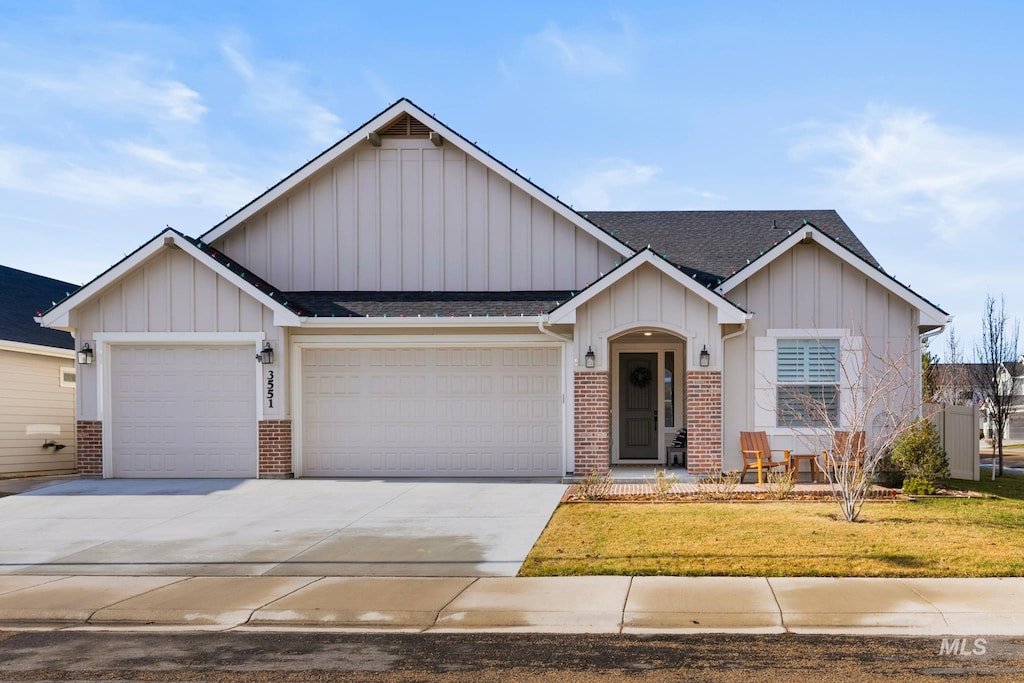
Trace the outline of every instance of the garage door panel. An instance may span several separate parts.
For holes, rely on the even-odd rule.
[[[256,417],[255,395],[257,382],[249,346],[146,346],[114,346],[112,352],[112,437],[113,475],[119,477],[255,477],[257,468]]]
[[[310,349],[303,354],[303,474],[310,476],[559,476],[562,472],[561,354],[557,348],[436,347],[395,349]]]

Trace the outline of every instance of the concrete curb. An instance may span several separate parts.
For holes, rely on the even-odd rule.
[[[775,633],[919,636],[1024,636],[1024,578],[943,579],[676,577],[420,578],[341,577],[182,577],[44,576],[0,575],[0,629],[151,630],[300,630],[446,632],[499,631],[581,633]]]

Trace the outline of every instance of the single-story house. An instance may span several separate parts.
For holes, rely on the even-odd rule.
[[[0,477],[46,473],[51,474],[73,472],[75,468],[76,436],[74,338],[67,332],[40,327],[33,318],[77,289],[76,285],[0,265]]]
[[[740,467],[739,431],[764,428],[781,444],[801,432],[782,420],[775,404],[777,384],[845,401],[852,391],[835,367],[813,360],[817,347],[848,355],[869,345],[910,347],[920,380],[920,335],[946,325],[948,314],[887,275],[835,211],[578,212],[403,98],[198,238],[168,228],[39,318],[43,326],[74,331],[80,347],[89,346],[91,362],[79,366],[78,471],[103,477],[556,477],[620,463],[666,463],[667,445],[686,427],[690,472],[712,472]]]

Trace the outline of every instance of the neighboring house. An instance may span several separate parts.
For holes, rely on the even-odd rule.
[[[0,477],[22,474],[69,472],[74,470],[76,447],[74,339],[66,332],[42,328],[34,320],[35,315],[67,297],[78,286],[0,265]]]
[[[979,409],[980,429],[983,436],[990,437],[993,431],[989,424],[995,422],[991,416],[994,410],[990,395],[989,385],[984,378],[989,366],[979,363],[948,364],[938,363],[931,367],[936,389],[934,400],[939,403],[958,405],[976,405]],[[1024,355],[1016,361],[1000,363],[996,372],[1001,393],[1008,398],[1009,413],[1004,428],[1004,439],[1024,440]]]
[[[166,229],[39,319],[48,327],[71,330],[95,351],[94,362],[79,367],[79,470],[85,474],[120,477],[258,476],[555,477],[621,463],[662,463],[678,429],[688,429],[690,472],[711,472],[740,467],[739,431],[766,428],[777,443],[790,445],[803,430],[785,427],[774,406],[778,388],[849,399],[853,388],[815,354],[820,347],[847,357],[865,348],[908,348],[920,373],[920,334],[945,326],[948,315],[887,275],[835,211],[576,212],[404,98],[197,239]]]
[[[1010,398],[1007,403],[1009,410],[1004,427],[1004,439],[1015,440],[1024,439],[1024,355],[1016,361],[1000,363],[997,373],[1001,394]],[[991,418],[988,422],[995,422]],[[986,408],[990,407],[987,402]]]

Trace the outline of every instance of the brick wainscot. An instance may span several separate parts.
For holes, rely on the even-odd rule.
[[[610,439],[611,433],[609,373],[605,371],[584,371],[575,373],[574,384],[575,427],[575,474],[585,476],[593,469],[606,473],[610,464]]]
[[[722,380],[720,371],[689,371],[686,376],[687,396],[686,414],[688,435],[687,466],[688,472],[696,474],[720,474],[722,469]]]
[[[261,420],[258,427],[258,469],[260,478],[290,478],[294,476],[292,464],[292,429],[291,420]]]

